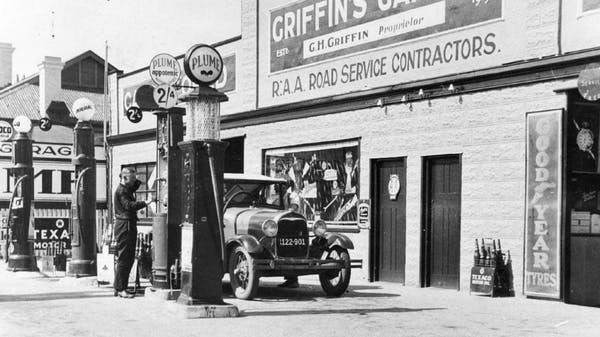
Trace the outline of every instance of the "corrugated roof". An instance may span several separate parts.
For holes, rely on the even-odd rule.
[[[39,87],[31,84],[26,84],[17,87],[12,90],[4,91],[0,97],[0,118],[11,119],[23,114],[32,120],[40,120],[39,107]]]
[[[24,84],[0,93],[0,118],[11,119],[23,114],[32,120],[39,120],[41,117],[39,110],[39,87],[31,84]],[[73,104],[78,98],[85,97],[94,102],[97,111],[92,118],[93,121],[103,121],[103,95],[101,94],[65,89],[60,89],[52,100],[56,102],[64,102],[69,110],[71,117],[75,118],[70,110]]]

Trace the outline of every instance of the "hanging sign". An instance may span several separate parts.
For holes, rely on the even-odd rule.
[[[50,119],[46,117],[44,117],[40,119],[40,123],[39,126],[42,131],[48,131],[51,129],[52,125],[52,123]]]
[[[13,200],[12,205],[12,209],[22,209],[23,207],[23,199],[20,197],[15,197]]]
[[[388,185],[388,191],[390,200],[396,200],[398,194],[400,190],[400,183],[398,175],[394,174],[391,174],[389,178]]]
[[[142,112],[139,108],[135,106],[132,106],[127,109],[126,114],[129,121],[133,123],[137,123],[141,121],[142,119]]]
[[[2,120],[0,120],[0,142],[8,141],[12,136],[13,132],[13,129],[10,123],[6,121]]]
[[[525,227],[524,290],[526,295],[555,298],[559,298],[561,286],[560,254],[561,232],[561,174],[562,110],[551,110],[527,114],[526,193]]]
[[[164,84],[155,88],[153,92],[153,96],[154,100],[159,107],[164,109],[168,109],[174,107],[177,103],[177,94],[174,88],[169,85]]]
[[[149,71],[152,81],[158,85],[164,85],[162,84],[170,85],[174,84],[180,79],[181,75],[181,69],[178,61],[172,56],[168,54],[162,53],[164,54],[159,54],[153,57],[150,63],[149,67]]]
[[[578,88],[579,92],[584,99],[591,101],[595,101],[600,99],[600,63],[593,63],[588,65],[585,69],[580,72],[577,83]]]
[[[216,49],[211,46],[203,44],[198,44],[193,46],[186,52],[184,60],[184,69],[187,76],[195,83],[205,86],[212,84],[220,77],[223,70],[223,61],[221,56]]]

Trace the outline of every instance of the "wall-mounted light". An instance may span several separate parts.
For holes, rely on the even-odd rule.
[[[424,94],[424,90],[422,89],[420,89],[418,93],[418,95],[422,97]]]
[[[412,112],[413,110],[413,106],[412,101],[409,105],[409,111]]]
[[[453,84],[451,83],[448,87],[448,89],[447,90],[451,92],[454,92],[455,90],[455,88]]]
[[[406,103],[407,101],[407,96],[405,95],[403,95],[401,99],[402,104],[403,103]]]
[[[376,103],[376,104],[378,107],[382,107],[384,106],[384,102],[382,98],[379,98]]]

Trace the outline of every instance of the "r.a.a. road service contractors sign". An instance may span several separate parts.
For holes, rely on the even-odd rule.
[[[522,15],[528,3],[521,1],[489,0],[350,0],[346,1],[312,0],[289,2],[282,5],[282,0],[264,0],[259,3],[259,106],[270,106],[412,81],[500,65],[509,61],[528,58],[524,32],[526,25]]]

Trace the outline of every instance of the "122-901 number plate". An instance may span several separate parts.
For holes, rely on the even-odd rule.
[[[280,238],[279,241],[279,245],[282,246],[305,246],[306,244],[305,238]]]

